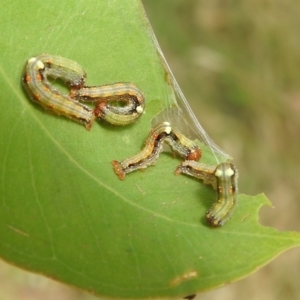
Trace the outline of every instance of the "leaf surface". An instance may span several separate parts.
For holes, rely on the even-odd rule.
[[[144,171],[129,174],[124,181],[117,180],[110,163],[113,159],[122,160],[140,151],[151,127],[151,121],[166,105],[173,96],[165,77],[165,72],[153,43],[146,18],[139,0],[99,1],[26,1],[17,0],[4,5],[0,11],[2,30],[0,37],[1,53],[0,80],[1,88],[0,173],[0,254],[3,259],[19,266],[100,295],[118,298],[178,297],[209,289],[243,277],[257,269],[288,248],[299,245],[299,233],[282,233],[270,228],[260,226],[257,221],[259,207],[270,203],[263,195],[252,197],[240,195],[234,216],[224,227],[216,229],[209,227],[204,220],[205,213],[216,199],[215,191],[188,177],[172,175],[180,160],[167,153],[161,155],[156,165]],[[31,57],[41,53],[49,53],[75,60],[83,66],[87,73],[87,85],[99,85],[123,81],[135,83],[144,93],[146,98],[146,114],[136,123],[122,128],[96,121],[90,131],[68,119],[48,113],[29,100],[21,85],[21,75],[25,62]],[[204,159],[214,160],[208,152],[204,152]]]

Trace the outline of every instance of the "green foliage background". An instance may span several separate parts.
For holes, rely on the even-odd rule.
[[[120,297],[125,291],[119,292],[114,284],[119,280],[118,286],[126,285],[130,294],[135,296],[158,295],[178,295],[197,290],[200,286],[207,287],[242,276],[267,261],[280,250],[297,243],[296,235],[287,236],[287,245],[275,231],[261,228],[255,223],[257,210],[266,200],[262,197],[252,199],[241,196],[239,206],[233,220],[223,229],[215,231],[199,224],[199,217],[209,207],[211,200],[199,205],[199,198],[212,199],[214,194],[209,188],[199,187],[199,183],[185,178],[174,178],[171,171],[179,163],[167,155],[162,156],[157,166],[144,173],[131,174],[125,184],[116,180],[108,161],[114,158],[122,159],[139,150],[149,129],[152,116],[162,108],[161,99],[169,91],[162,85],[163,73],[154,50],[143,32],[147,25],[140,19],[142,26],[136,26],[139,16],[134,9],[126,10],[130,1],[122,1],[121,18],[114,8],[94,2],[91,6],[79,1],[71,7],[61,2],[42,5],[37,1],[32,3],[6,6],[1,19],[3,25],[2,44],[1,92],[4,104],[1,116],[3,143],[2,152],[2,256],[26,267],[75,284],[80,282],[82,287],[95,291],[95,286]],[[269,32],[277,24],[273,18],[263,18],[267,24],[254,23],[254,19],[237,17],[240,12],[247,13],[248,6],[220,6],[216,1],[211,5],[200,2],[164,1],[152,6],[154,19],[161,15],[164,26],[156,30],[164,48],[169,38],[172,45],[165,53],[184,55],[174,68],[175,72],[179,68],[179,79],[183,81],[183,86],[195,83],[197,95],[187,89],[188,99],[196,99],[200,104],[199,119],[216,141],[224,135],[224,147],[235,158],[241,174],[241,190],[249,192],[264,187],[265,178],[278,178],[278,186],[286,192],[282,174],[288,175],[294,173],[285,155],[264,155],[264,146],[269,139],[273,144],[265,149],[293,151],[298,143],[290,143],[288,147],[278,138],[280,132],[289,132],[290,122],[296,121],[297,97],[297,81],[286,65],[292,61],[297,61],[297,55],[273,56],[273,52],[281,52],[281,42],[289,49],[283,33],[279,38]],[[88,72],[88,84],[95,84],[122,81],[134,81],[145,93],[148,100],[147,113],[137,125],[116,129],[104,124],[96,124],[89,134],[84,128],[70,121],[45,113],[28,101],[19,84],[22,65],[31,56],[44,51],[62,55],[80,62]],[[169,283],[198,264],[202,279],[163,291],[159,288],[164,276]],[[287,161],[284,170],[276,172],[269,167]],[[152,274],[137,276],[138,272],[151,269],[147,262],[156,271]],[[278,11],[280,7],[274,5],[264,12],[267,16]],[[171,7],[172,14],[166,23],[165,13]],[[167,261],[168,268],[173,267],[172,274],[167,272],[163,264]],[[263,142],[255,141],[255,132],[262,136]],[[141,291],[149,284],[149,288],[158,292]],[[217,270],[218,276],[205,282],[205,277],[215,276]],[[232,260],[233,254],[245,260]],[[285,107],[287,103],[294,103],[291,109]],[[248,160],[246,156],[255,153],[254,158]],[[112,140],[123,143],[119,148]],[[35,16],[40,22],[33,22],[31,16]],[[228,271],[231,267],[234,271],[228,278]],[[272,95],[272,101],[262,101]],[[253,130],[243,137],[249,127]],[[165,252],[162,261],[159,251]],[[168,195],[159,191],[173,191]],[[95,197],[99,192],[102,202]],[[262,41],[258,50],[256,41]],[[146,252],[154,246],[156,251]],[[192,249],[197,249],[192,259]],[[155,197],[159,194],[165,201]],[[137,254],[136,249],[145,249]],[[189,69],[191,75],[184,76]],[[246,263],[253,260],[253,266]],[[278,57],[284,58],[280,64]],[[148,10],[151,18],[151,6]]]

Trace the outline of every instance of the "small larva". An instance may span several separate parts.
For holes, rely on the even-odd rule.
[[[134,84],[128,83],[117,83],[106,85],[89,87],[84,85],[86,74],[79,64],[71,60],[62,57],[44,54],[28,59],[23,76],[23,83],[27,92],[33,100],[45,108],[50,110],[60,115],[63,115],[84,124],[89,130],[96,117],[115,125],[126,125],[135,121],[143,114],[145,107],[145,102],[143,94]],[[61,79],[70,89],[70,95],[63,95],[52,86],[48,79],[49,77],[56,79]],[[96,106],[93,110],[78,101],[92,102],[96,102]],[[124,105],[114,105],[115,103]]]
[[[112,164],[115,172],[122,181],[124,179],[126,174],[136,170],[146,168],[151,165],[155,163],[159,156],[159,154],[162,150],[164,142],[168,143],[173,151],[176,152],[185,159],[192,160],[199,160],[201,156],[201,151],[197,145],[192,141],[187,138],[183,135],[175,128],[173,128],[169,122],[162,122],[155,126],[151,131],[148,136],[146,140],[145,145],[141,152],[134,156],[130,158],[124,160],[120,162],[118,161],[113,161]]]
[[[83,85],[85,77],[85,73],[81,67],[74,61],[57,56],[44,54],[28,59],[23,77],[23,82],[26,90],[33,100],[45,108],[50,110],[60,115],[63,115],[84,124],[87,129],[90,129],[95,118],[94,113],[92,109],[78,102],[71,99],[68,95],[63,95],[53,87],[51,85],[48,81],[48,77],[58,78],[65,82],[70,87],[77,88]]]
[[[94,111],[96,117],[103,119],[112,124],[117,125],[126,125],[135,121],[143,114],[145,107],[145,102],[144,97],[140,90],[132,83],[113,83],[115,84],[89,87],[83,87],[79,89],[73,89],[71,92],[71,96],[77,100],[93,102],[98,102]],[[119,104],[126,104],[123,106],[117,105]]]
[[[215,167],[208,166],[194,161],[184,161],[177,169],[175,172],[176,175],[182,173],[189,175],[202,180],[206,184],[211,184],[213,188],[217,190],[218,198],[217,200],[209,210],[206,215],[206,218],[211,225],[215,227],[222,226],[225,222],[231,218],[236,202],[238,191],[238,172],[235,166],[228,162],[222,163]]]

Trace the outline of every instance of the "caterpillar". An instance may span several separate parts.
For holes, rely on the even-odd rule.
[[[115,125],[126,125],[135,121],[141,116],[144,111],[145,105],[144,97],[141,91],[134,85],[130,83],[115,83],[97,87],[92,87],[84,86],[86,74],[82,68],[77,62],[58,56],[43,54],[31,58],[27,61],[22,79],[26,91],[33,100],[46,109],[50,110],[59,115],[65,116],[85,125],[89,131],[96,117],[102,119]],[[56,89],[52,85],[49,81],[48,78],[58,79],[62,80],[68,87],[70,91],[69,95],[63,95]],[[96,107],[93,109],[79,102],[95,102]],[[120,102],[126,105],[120,106],[114,105],[115,102]]]
[[[203,180],[204,184],[211,184],[213,188],[217,190],[218,195],[217,200],[208,211],[206,214],[206,219],[212,226],[217,227],[221,226],[227,221],[231,218],[236,202],[238,191],[238,172],[235,166],[229,162],[225,162],[218,165],[216,167],[208,166],[204,164],[189,160],[185,161],[176,169],[175,173],[176,175],[183,173],[194,177],[198,179]]]
[[[140,90],[132,83],[116,83],[107,85],[88,87],[83,87],[79,89],[71,89],[71,97],[81,101],[98,102],[94,111],[96,117],[103,119],[112,124],[117,125],[127,125],[137,120],[145,110],[145,104],[144,97]],[[125,103],[125,106],[111,105],[114,103]]]
[[[85,73],[83,69],[75,62],[71,60],[57,56],[53,56],[45,54],[39,56],[30,58],[27,62],[23,78],[23,82],[26,90],[32,99],[46,109],[50,110],[57,114],[65,116],[84,124],[87,129],[90,129],[94,120],[95,116],[92,109],[78,102],[74,101],[66,95],[62,95],[59,91],[52,87],[48,80],[48,77],[58,78],[65,82],[70,87],[80,87],[84,84]]]
[[[170,145],[172,150],[177,153],[185,159],[198,161],[201,156],[201,150],[194,142],[190,140],[180,133],[180,131],[175,128],[168,122],[163,122],[156,125],[151,131],[146,140],[145,145],[142,151],[130,158],[126,159],[122,161],[112,161],[113,168],[115,172],[122,181],[125,177],[125,175],[136,170],[146,168],[156,162],[163,147],[163,143],[165,142]]]

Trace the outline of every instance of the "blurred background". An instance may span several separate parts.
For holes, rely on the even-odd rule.
[[[274,209],[267,207],[260,211],[260,221],[263,225],[272,226],[280,230],[289,230],[300,231],[300,186],[297,173],[300,157],[300,2],[295,0],[243,0],[239,1],[229,0],[163,0],[159,1],[143,0],[146,11],[161,46],[175,76],[201,124],[216,143],[233,157],[240,174],[239,188],[241,193],[252,195],[264,192],[274,205]],[[292,300],[300,299],[300,249],[292,249],[278,257],[272,262],[255,273],[246,278],[216,290],[200,294],[196,299],[248,300],[253,299],[274,300],[279,299]],[[31,274],[0,261],[0,299],[9,300],[94,300],[99,299],[83,292],[58,283],[37,275]]]

